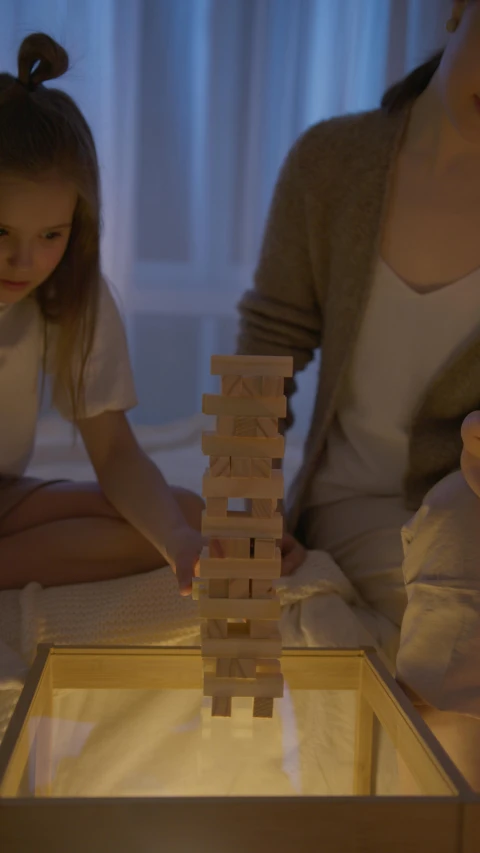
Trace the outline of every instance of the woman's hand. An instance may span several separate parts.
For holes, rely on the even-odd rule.
[[[289,533],[285,533],[281,541],[281,551],[282,559],[281,576],[289,575],[295,572],[305,560],[307,553],[306,549]]]
[[[463,450],[461,456],[461,469],[467,483],[477,496],[480,497],[480,412],[476,411],[467,416],[462,425],[461,430],[461,435],[463,442]]]
[[[170,535],[166,554],[168,561],[176,575],[181,595],[186,596],[192,593],[192,580],[194,576],[198,576],[200,555],[207,541],[200,533],[192,528],[185,526],[175,530]],[[281,576],[293,574],[300,566],[306,558],[307,551],[291,534],[285,533],[281,541],[281,553],[282,559]],[[212,541],[212,545],[216,546],[214,555],[219,557],[223,556],[221,552],[220,543]]]

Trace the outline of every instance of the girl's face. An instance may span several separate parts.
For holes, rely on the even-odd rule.
[[[0,303],[9,304],[17,302],[24,298],[48,278],[60,262],[68,244],[77,197],[74,185],[54,174],[35,180],[12,176],[0,177]]]
[[[456,2],[453,7],[453,16],[459,20],[458,28],[450,37],[438,72],[440,92],[444,107],[451,122],[464,139],[480,146],[480,0],[463,0],[463,2]]]

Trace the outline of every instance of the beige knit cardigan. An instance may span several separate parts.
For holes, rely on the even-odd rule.
[[[410,113],[409,107],[391,115],[381,110],[326,121],[309,129],[294,146],[283,167],[275,190],[253,289],[246,292],[239,305],[240,319],[238,353],[293,355],[295,372],[301,371],[312,358],[316,348],[321,348],[321,365],[312,421],[304,449],[304,460],[288,498],[287,515],[290,530],[299,532],[306,495],[325,448],[326,438],[344,388],[370,292],[381,239],[395,163]],[[430,487],[459,466],[461,446],[460,427],[464,416],[480,407],[480,325],[479,330],[448,362],[428,387],[411,421],[409,439],[409,460],[403,486],[406,507],[416,511]],[[289,401],[288,428],[293,420],[291,397],[297,387],[294,379],[286,384]]]

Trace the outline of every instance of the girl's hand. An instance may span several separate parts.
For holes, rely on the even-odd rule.
[[[476,411],[467,416],[462,425],[461,430],[461,435],[464,447],[461,456],[461,469],[467,483],[477,496],[480,497],[480,412]]]
[[[173,531],[169,538],[166,549],[166,557],[177,577],[180,594],[187,597],[192,591],[192,578],[198,573],[200,556],[206,542],[205,538],[197,531],[186,525]]]
[[[306,549],[289,533],[285,533],[281,541],[281,548],[282,562],[281,575],[284,576],[294,573],[304,561],[307,555]]]

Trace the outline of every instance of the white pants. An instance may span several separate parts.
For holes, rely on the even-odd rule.
[[[373,610],[401,628],[400,643],[397,659],[397,677],[425,703],[441,710],[450,710],[480,718],[480,499],[471,491],[460,472],[455,472],[438,483],[425,498],[422,506],[413,519],[400,498],[354,498],[310,510],[307,519],[307,546],[326,549]]]
[[[455,472],[436,485],[426,497],[418,513],[403,530],[405,557],[403,567],[408,601],[402,625],[400,648],[397,659],[397,676],[426,703],[438,709],[457,712],[480,718],[480,500],[468,486],[460,472]]]

